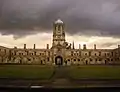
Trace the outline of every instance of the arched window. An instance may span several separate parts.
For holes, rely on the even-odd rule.
[[[99,52],[99,56],[101,56],[101,52]]]
[[[87,56],[87,53],[85,53],[85,56]]]
[[[58,25],[58,29],[60,32],[61,28],[61,25]]]
[[[67,60],[70,61],[70,59]]]
[[[105,55],[106,57],[106,52]]]
[[[111,52],[111,53],[113,57],[113,52]]]
[[[97,59],[94,60],[97,61]]]
[[[48,56],[47,61],[49,61],[49,57]]]
[[[36,56],[36,52],[34,52],[35,54]]]
[[[89,56],[91,56],[91,52],[89,52]]]
[[[109,54],[111,53],[107,53],[107,56],[111,55]]]
[[[91,57],[90,60],[91,61],[92,61]]]
[[[71,56],[73,56],[73,51],[71,51]]]
[[[80,61],[80,59],[77,60]]]

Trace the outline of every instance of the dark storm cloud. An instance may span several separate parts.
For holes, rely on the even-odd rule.
[[[40,30],[38,32],[50,30],[52,29],[52,24],[57,18],[61,18],[65,23],[66,25],[66,29],[69,34],[75,34],[80,33],[83,35],[87,35],[110,36],[119,37],[120,31],[120,0],[0,0],[0,27],[1,31],[0,32],[5,35],[13,34],[18,36],[17,37],[23,36],[35,33],[38,33],[35,31],[34,33],[34,28],[37,27],[38,27],[42,30]]]

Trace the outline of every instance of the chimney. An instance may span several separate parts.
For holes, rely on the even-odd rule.
[[[24,49],[26,49],[26,44],[24,44]]]
[[[35,50],[36,46],[34,43],[34,48]]]
[[[81,45],[79,43],[79,49],[81,49]]]
[[[96,49],[96,44],[94,44],[94,49]]]
[[[73,43],[73,49],[75,49],[74,46],[74,40]]]
[[[47,49],[49,49],[49,44],[47,44]]]
[[[87,49],[86,46],[86,44],[84,44],[83,47],[83,49]]]
[[[118,48],[120,48],[120,45],[118,45]]]

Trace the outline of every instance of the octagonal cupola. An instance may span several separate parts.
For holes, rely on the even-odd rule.
[[[63,24],[63,21],[61,19],[57,19],[59,20],[55,21],[55,24]]]

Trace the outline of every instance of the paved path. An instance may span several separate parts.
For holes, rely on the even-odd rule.
[[[52,80],[52,84],[51,85],[55,87],[72,87],[73,85],[74,84],[70,82],[72,81],[70,81],[68,73],[69,73],[68,70],[68,66],[59,66],[55,67],[55,69],[51,79]]]

